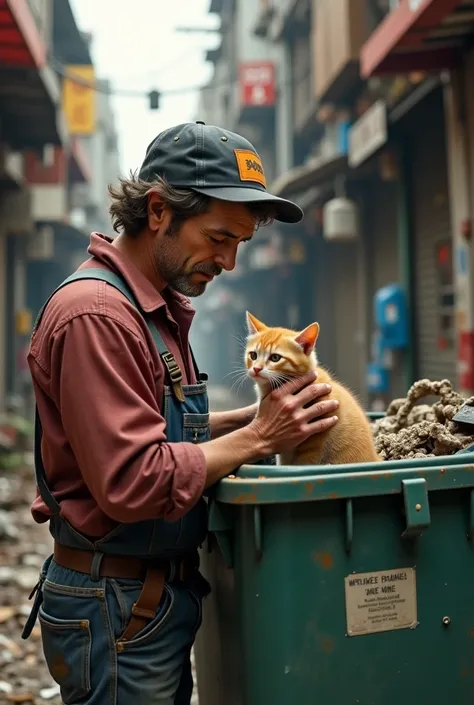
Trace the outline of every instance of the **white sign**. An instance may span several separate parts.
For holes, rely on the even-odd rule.
[[[367,573],[352,574],[345,578],[345,589],[347,632],[348,636],[353,636],[416,627],[418,623],[417,618],[416,576],[414,568],[407,568]]]
[[[352,126],[349,131],[348,142],[349,140],[348,161],[350,167],[354,168],[359,165],[386,143],[388,134],[386,107],[384,101],[380,100],[372,105]]]
[[[258,105],[263,105],[266,101],[266,93],[264,87],[258,84],[251,87],[252,96],[252,100],[253,104]]]
[[[385,307],[385,313],[386,319],[389,323],[393,323],[392,324],[397,322],[399,318],[398,312],[398,308],[396,305],[392,304],[387,304]]]
[[[242,67],[243,79],[245,83],[255,85],[271,83],[273,79],[273,65],[269,64],[264,64],[256,66],[252,65]]]

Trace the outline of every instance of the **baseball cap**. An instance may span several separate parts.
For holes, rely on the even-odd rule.
[[[240,135],[213,125],[207,125],[200,120],[193,123],[184,123],[170,128],[160,133],[148,146],[145,158],[139,172],[139,178],[150,182],[158,176],[165,178],[170,185],[176,188],[185,188],[220,200],[245,204],[260,203],[271,203],[275,209],[275,219],[282,222],[291,223],[299,222],[303,217],[303,211],[297,204],[269,193],[266,188],[266,181],[262,161],[252,144]]]

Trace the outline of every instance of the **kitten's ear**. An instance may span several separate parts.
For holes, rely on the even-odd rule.
[[[249,335],[252,335],[262,331],[267,327],[264,324],[251,314],[247,310],[246,314],[247,324]]]
[[[320,328],[318,323],[312,323],[300,333],[296,336],[295,340],[303,349],[306,355],[310,355],[310,354],[314,349],[316,342],[318,338]]]

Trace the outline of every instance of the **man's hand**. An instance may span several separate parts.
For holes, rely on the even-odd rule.
[[[245,427],[255,418],[259,404],[255,403],[253,405],[237,409],[219,412],[210,412],[211,437],[215,439],[231,432]]]
[[[336,411],[339,402],[332,400],[315,401],[330,393],[330,386],[323,384],[314,384],[317,375],[313,372],[303,377],[290,381],[280,388],[272,392],[260,403],[256,417],[246,427],[200,445],[206,459],[207,471],[206,487],[210,486],[230,473],[243,464],[255,462],[273,454],[290,450],[296,447],[310,436],[327,430],[337,423],[337,416],[321,418]]]
[[[260,403],[256,417],[249,426],[262,442],[267,451],[266,455],[291,451],[312,435],[326,431],[337,423],[337,416],[326,416],[335,412],[340,404],[335,400],[315,401],[325,396],[331,391],[331,386],[324,384],[314,384],[317,375],[312,372],[301,378],[295,379],[287,383],[280,388],[273,391]]]

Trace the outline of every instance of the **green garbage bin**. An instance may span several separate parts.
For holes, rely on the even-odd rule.
[[[221,481],[210,498],[210,538],[201,555],[203,570],[214,590],[205,602],[203,624],[195,647],[200,705],[430,705],[472,705],[474,693],[474,452],[446,457],[353,466],[292,467],[244,466],[236,478]]]

